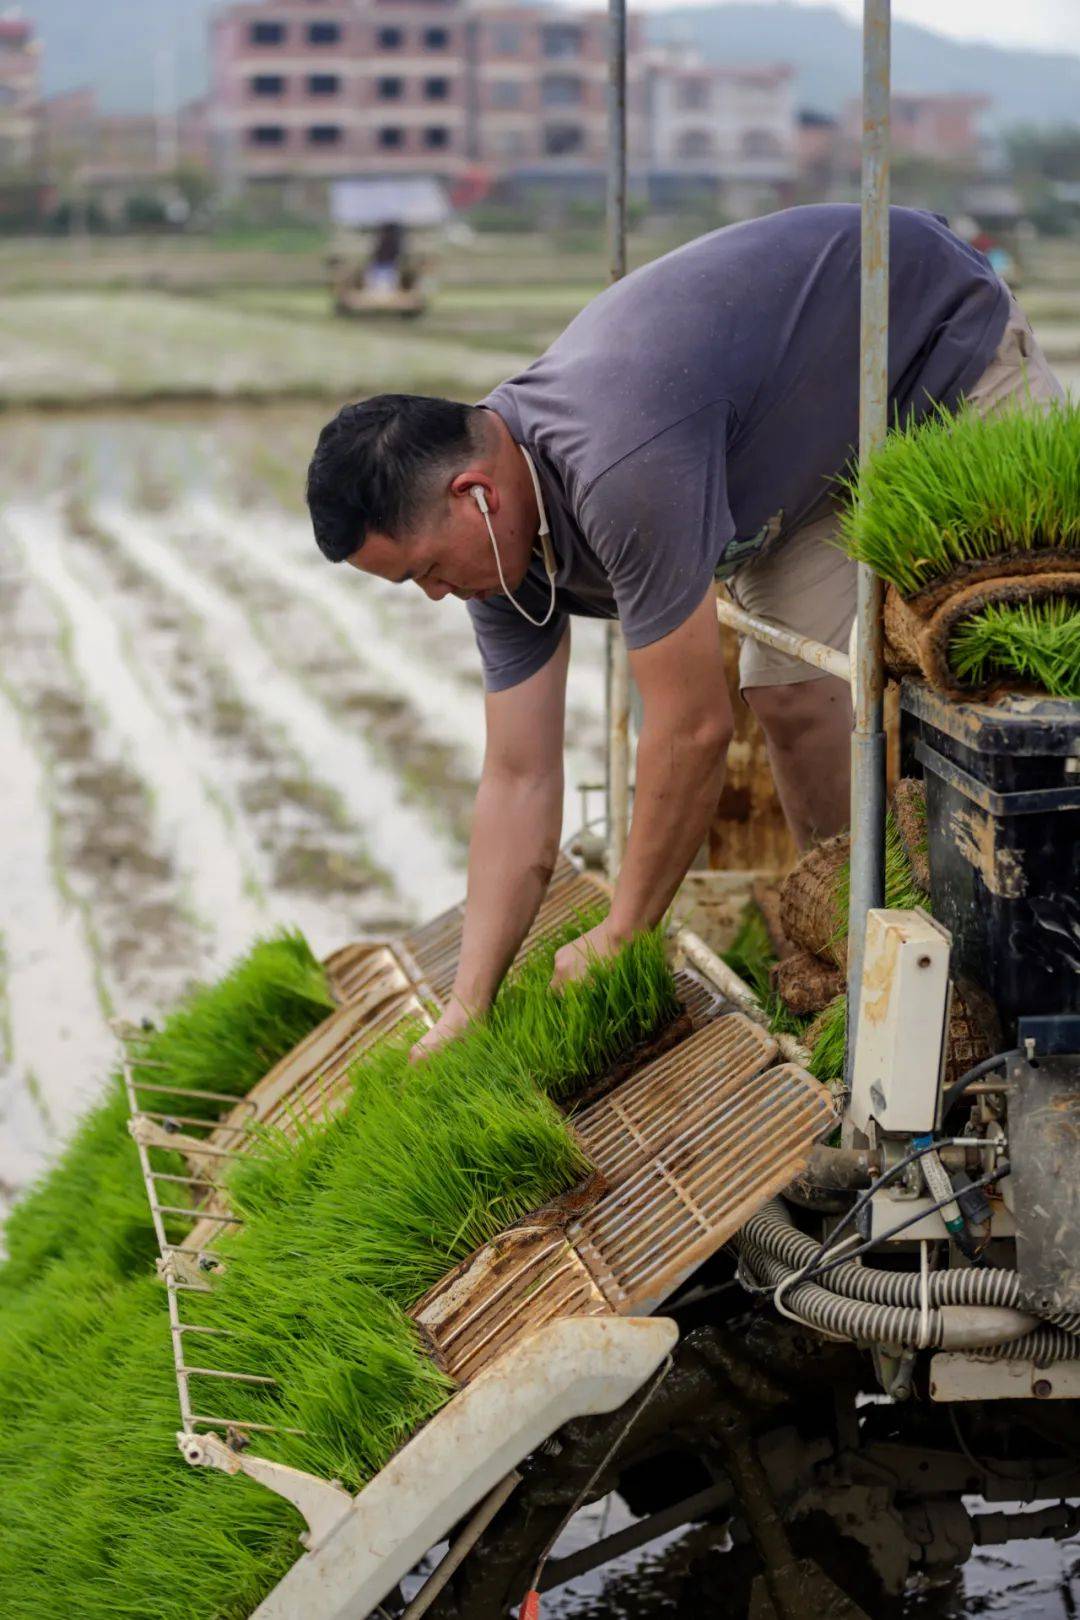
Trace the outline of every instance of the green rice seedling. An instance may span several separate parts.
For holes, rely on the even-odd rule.
[[[513,1062],[536,1086],[559,1101],[567,1101],[585,1082],[599,1077],[635,1046],[651,1037],[678,1014],[678,1001],[674,977],[667,962],[662,930],[656,929],[637,935],[614,958],[592,964],[584,978],[566,985],[555,996],[548,992],[555,957],[561,946],[593,927],[604,913],[597,911],[586,914],[534,951],[508,981],[489,1016],[493,1029],[512,1034]]]
[[[134,1066],[136,1078],[176,1086],[178,1091],[207,1090],[242,1095],[331,1012],[333,1005],[323,969],[300,934],[285,932],[259,941],[219,982],[194,989],[149,1040],[144,1057],[165,1069]],[[185,1103],[185,1112],[214,1114],[219,1106],[190,1097]]]
[[[1010,604],[991,604],[958,625],[950,640],[949,661],[956,676],[975,687],[1002,677],[1019,677],[1040,687],[1053,697],[1080,699],[1080,601],[1059,597],[1033,602]]]
[[[960,564],[1007,554],[1044,549],[1076,550],[1080,545],[1080,403],[1056,403],[1048,410],[1030,414],[1015,409],[983,420],[968,408],[954,416],[941,409],[919,423],[897,428],[847,486],[854,500],[842,523],[842,544],[851,556],[866,563],[907,597]]]
[[[835,997],[814,1021],[807,1034],[811,1042],[810,1072],[825,1085],[834,1082],[843,1075],[847,1028],[847,1007],[846,994],[842,993]]]
[[[165,1067],[136,1070],[145,1080],[160,1084],[242,1094],[326,1016],[332,1006],[322,969],[299,934],[286,934],[259,941],[217,984],[195,988],[152,1037],[146,1055]],[[79,1258],[101,1276],[132,1274],[149,1264],[155,1251],[141,1175],[127,1128],[128,1106],[121,1077],[113,1076],[103,1100],[87,1116],[56,1166],[14,1207],[5,1229],[9,1260],[0,1268],[0,1300],[10,1290],[22,1290],[53,1257]],[[221,1106],[197,1098],[162,1095],[155,1105],[146,1092],[143,1101],[166,1110],[182,1101],[182,1111],[213,1115]],[[156,1168],[183,1172],[183,1162],[159,1157]]]
[[[54,1259],[76,1260],[103,1280],[129,1275],[152,1264],[157,1247],[148,1221],[146,1195],[140,1168],[127,1129],[128,1105],[120,1077],[111,1077],[105,1099],[86,1116],[58,1163],[13,1207],[4,1233],[9,1256],[0,1270],[0,1304],[25,1289]],[[168,1168],[183,1171],[178,1156]]]
[[[890,810],[886,817],[885,860],[885,906],[894,909],[915,909],[928,907],[928,896],[917,883],[894,816]],[[833,943],[837,947],[847,941],[849,924],[850,886],[850,861],[841,867],[835,893],[835,908],[836,930]]]
[[[174,1446],[177,1415],[168,1326],[161,1286],[151,1277],[101,1289],[72,1267],[35,1307],[36,1323],[4,1321],[0,1334],[0,1394],[6,1421],[0,1428],[0,1466],[5,1482],[0,1498],[0,1582],[5,1620],[202,1620],[247,1614],[294,1560],[302,1521],[287,1503],[251,1483],[187,1467]],[[40,1322],[48,1306],[55,1322],[51,1332]]]
[[[735,936],[729,949],[721,954],[724,961],[752,990],[761,1006],[770,1033],[802,1035],[808,1020],[790,1011],[772,983],[770,971],[778,959],[770,938],[763,914],[755,902],[751,902],[744,910]]]

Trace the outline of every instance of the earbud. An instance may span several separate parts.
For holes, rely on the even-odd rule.
[[[489,510],[486,499],[486,495],[483,487],[479,485],[470,486],[469,492],[478,506],[482,514],[487,515]]]

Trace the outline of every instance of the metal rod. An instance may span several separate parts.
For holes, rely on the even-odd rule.
[[[626,0],[609,0],[608,149],[606,212],[610,279],[613,284],[627,273],[626,221],[627,209],[627,31]],[[625,852],[629,818],[630,736],[630,677],[627,650],[617,621],[607,628],[607,771],[608,877],[615,881]]]
[[[203,1220],[225,1224],[241,1225],[245,1224],[243,1218],[220,1214],[207,1213],[197,1208],[158,1204],[157,1209],[163,1214],[173,1214],[182,1216],[197,1224]]]
[[[888,424],[890,16],[892,0],[864,0],[859,450],[860,468],[885,440]],[[866,564],[857,565],[857,643],[854,664],[854,720],[851,761],[851,857],[848,959],[848,1008],[845,1076],[850,1079],[856,1035],[868,910],[883,905],[886,742],[883,711],[882,582]]]
[[[692,964],[708,977],[725,996],[758,1023],[765,1022],[764,1010],[750,987],[714,952],[690,929],[681,929],[675,935],[674,942]],[[810,1060],[810,1052],[790,1034],[777,1033],[771,1036],[785,1060],[807,1066]]]
[[[728,1505],[732,1498],[732,1486],[725,1480],[655,1513],[574,1553],[548,1563],[541,1578],[540,1592],[547,1592],[643,1545],[670,1531],[695,1522]]]
[[[825,671],[847,682],[851,682],[851,663],[846,654],[766,619],[750,614],[725,600],[718,600],[716,606],[718,620],[740,634],[788,653],[814,667]]]
[[[189,1175],[161,1172],[151,1170],[151,1175],[154,1182],[163,1181],[201,1187],[211,1191],[224,1191],[222,1186],[210,1180],[205,1176]]]
[[[626,129],[627,29],[626,0],[608,0],[609,31],[608,94],[608,155],[606,209],[610,280],[617,281],[626,274],[626,226],[627,180]]]
[[[269,1376],[240,1373],[232,1371],[213,1369],[197,1366],[186,1366],[186,1373],[189,1378],[195,1376],[234,1381],[256,1385],[277,1387],[277,1380]]]
[[[136,1091],[146,1091],[163,1094],[180,1095],[214,1101],[219,1101],[229,1104],[231,1109],[241,1105],[255,1111],[258,1105],[251,1099],[230,1094],[193,1088],[181,1085],[173,1086],[136,1080],[134,1084]],[[147,1066],[136,1059],[136,1063],[141,1067]]]
[[[201,1424],[223,1425],[227,1428],[246,1429],[259,1432],[289,1434],[303,1436],[307,1434],[303,1429],[236,1419],[225,1416],[193,1413],[187,1428],[196,1423]]]
[[[167,1305],[171,1331],[171,1342],[182,1426],[186,1431],[190,1426],[190,1399],[182,1347],[181,1324],[175,1279],[170,1276],[166,1278]],[[163,1259],[168,1247],[164,1224],[157,1204],[148,1149],[142,1142],[136,1142],[137,1153],[147,1195],[151,1218],[160,1253]],[[122,1063],[123,1078],[129,1113],[132,1117],[139,1111],[130,1064],[125,1053]]]
[[[483,1500],[461,1533],[403,1613],[400,1620],[417,1620],[429,1609],[492,1520],[521,1481],[522,1475],[515,1469],[506,1475]]]
[[[171,1123],[190,1125],[205,1129],[212,1134],[223,1132],[230,1134],[248,1135],[248,1125],[232,1126],[198,1116],[192,1116],[170,1112],[159,1112],[142,1109],[137,1109],[144,1117],[167,1125]]]

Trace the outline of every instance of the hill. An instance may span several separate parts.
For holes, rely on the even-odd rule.
[[[47,94],[93,83],[107,111],[144,111],[197,96],[207,87],[206,21],[218,0],[57,0],[22,0],[22,8],[37,24],[44,43],[44,77]],[[655,42],[679,41],[696,45],[710,60],[732,63],[784,60],[796,66],[798,104],[832,112],[859,89],[859,29],[829,4],[806,8],[783,0],[739,0],[723,4],[686,6],[647,14],[648,37]],[[955,41],[914,24],[894,23],[894,85],[909,92],[964,91],[989,94],[994,103],[991,119],[996,124],[1075,122],[1080,114],[1080,57]]]
[[[695,45],[708,59],[729,64],[785,60],[795,65],[798,73],[796,93],[799,105],[834,113],[849,98],[860,93],[860,28],[829,4],[809,7],[778,0],[771,4],[738,0],[731,4],[685,6],[650,14],[650,37],[655,43],[679,41]],[[893,82],[895,89],[913,93],[964,92],[989,95],[993,103],[988,119],[995,125],[1075,123],[1080,115],[1080,56],[1033,51],[955,40],[911,23],[893,21]]]

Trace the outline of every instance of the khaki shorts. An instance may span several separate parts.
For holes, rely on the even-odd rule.
[[[841,503],[837,501],[829,511],[738,569],[727,584],[733,601],[747,612],[769,618],[838,650],[846,651],[855,612],[856,565],[834,545]],[[1013,298],[1003,338],[990,365],[968,394],[969,403],[983,416],[1023,398],[1038,406],[1065,396],[1019,305]],[[789,655],[748,638],[741,639],[739,669],[740,689],[786,685],[823,678],[824,673]]]

